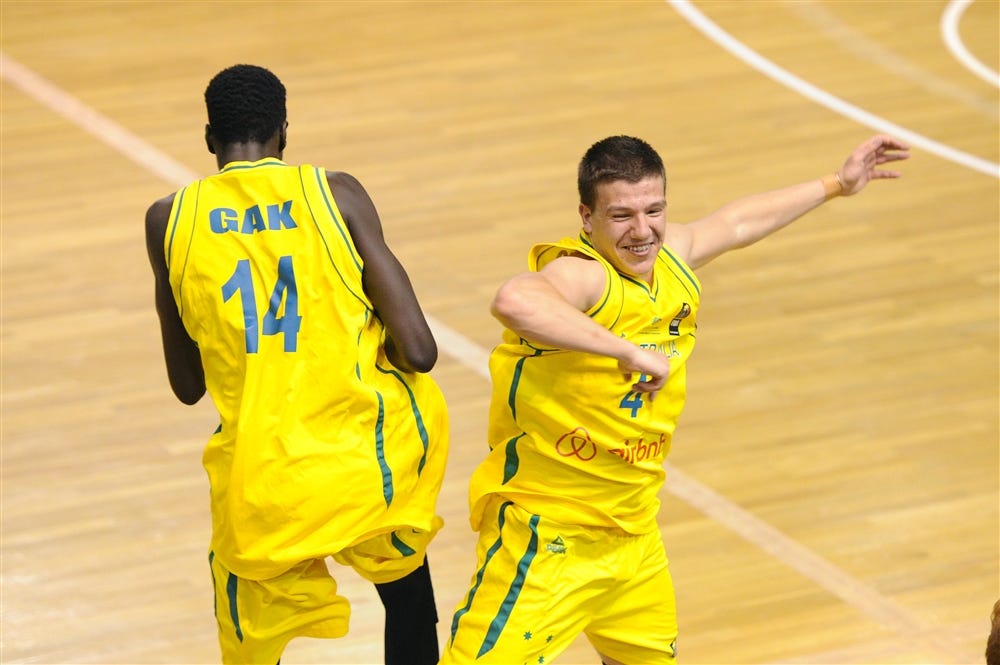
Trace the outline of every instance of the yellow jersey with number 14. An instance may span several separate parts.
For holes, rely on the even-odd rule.
[[[663,466],[686,395],[685,367],[694,345],[701,286],[691,270],[666,247],[661,249],[655,265],[652,285],[618,273],[582,236],[534,246],[529,256],[529,267],[535,271],[559,256],[578,254],[599,262],[608,273],[604,296],[586,313],[594,320],[632,343],[665,353],[670,359],[670,372],[666,385],[654,398],[630,390],[637,377],[626,381],[613,358],[534,345],[505,329],[503,341],[489,356],[493,386],[488,433],[491,452],[473,474],[470,489],[472,524],[478,530],[480,516],[491,495],[500,494],[531,512],[562,523],[615,528],[640,535],[657,529],[658,497],[665,475]]]
[[[164,243],[171,285],[185,328],[199,346],[208,390],[222,422],[205,447],[203,462],[210,480],[213,525],[212,548],[224,566],[242,578],[272,578],[299,562],[328,555],[373,536],[408,526],[427,531],[433,527],[435,503],[443,474],[447,442],[447,415],[441,393],[429,375],[404,373],[391,366],[383,355],[384,329],[362,287],[362,262],[327,182],[325,170],[311,166],[291,166],[273,158],[252,162],[232,162],[214,175],[190,184],[176,194]]]

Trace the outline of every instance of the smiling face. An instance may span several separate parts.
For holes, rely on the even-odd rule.
[[[663,243],[666,222],[665,182],[660,175],[646,177],[635,183],[624,180],[614,180],[597,183],[593,207],[581,204],[579,209],[584,229],[595,249],[616,268],[619,272],[651,283],[656,258]]]

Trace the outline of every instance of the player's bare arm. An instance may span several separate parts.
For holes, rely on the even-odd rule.
[[[380,219],[374,205],[364,187],[351,175],[340,172],[327,172],[327,180],[364,264],[362,278],[363,288],[375,307],[376,312],[386,327],[387,335],[385,346],[386,355],[393,365],[407,372],[429,372],[437,361],[437,346],[407,274],[398,260],[386,244]]]
[[[877,168],[884,164],[909,158],[909,146],[889,136],[876,135],[858,146],[835,172],[822,177],[779,189],[744,197],[726,205],[705,217],[687,225],[669,224],[666,233],[666,243],[693,268],[701,267],[725,252],[750,245],[783,228],[831,198],[841,195],[848,196],[858,193],[872,180],[900,178],[902,174],[898,171]]]
[[[169,382],[172,390],[179,400],[186,404],[196,404],[206,392],[204,373],[199,350],[196,343],[192,340],[182,322],[169,282],[169,273],[164,252],[164,241],[174,194],[154,203],[147,211],[145,225],[147,251],[155,279],[154,294]]]
[[[607,275],[602,265],[591,259],[573,256],[557,258],[537,272],[527,272],[514,276],[500,287],[491,305],[491,312],[503,325],[529,341],[554,348],[594,353],[617,359],[624,375],[646,375],[646,380],[635,383],[635,389],[644,392],[655,392],[662,387],[669,372],[669,361],[665,355],[645,349],[619,337],[590,318],[585,312],[597,302],[604,292]]]

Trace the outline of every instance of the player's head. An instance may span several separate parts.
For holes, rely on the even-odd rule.
[[[282,131],[280,149],[284,148],[284,130],[286,118],[286,90],[280,80],[270,71],[262,67],[244,64],[239,64],[224,69],[214,76],[205,90],[205,99],[208,115],[208,131],[220,145],[240,143],[264,143]]]
[[[622,180],[632,183],[637,183],[646,178],[658,176],[662,178],[665,186],[666,179],[664,165],[658,153],[646,142],[638,138],[627,136],[612,136],[593,144],[587,151],[580,162],[578,170],[578,189],[581,203],[589,208],[593,209],[595,203],[597,186],[602,183]]]
[[[578,169],[579,211],[584,231],[594,249],[613,265],[617,272],[651,282],[658,254],[663,243],[666,227],[665,174],[662,160],[653,148],[641,139],[625,136],[614,136],[595,143],[584,155]]]

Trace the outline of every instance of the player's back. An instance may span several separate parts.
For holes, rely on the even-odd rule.
[[[252,406],[259,415],[284,410],[271,400],[290,401],[294,397],[297,411],[307,407],[300,402],[325,402],[329,397],[316,400],[315,384],[335,378],[348,380],[362,354],[374,360],[382,328],[373,322],[371,304],[361,287],[361,262],[326,183],[323,169],[288,166],[274,158],[253,162],[231,162],[217,174],[194,183],[177,194],[165,240],[172,285],[184,323],[201,350],[207,386],[225,422],[239,419],[240,411]],[[373,327],[371,339],[358,336]]]
[[[231,570],[247,577],[275,574],[283,564],[274,558],[302,559],[321,554],[353,537],[339,529],[323,534],[333,512],[341,511],[341,519],[365,528],[364,506],[382,501],[390,460],[375,459],[374,448],[357,443],[379,438],[386,413],[385,391],[372,386],[386,383],[375,367],[384,330],[361,286],[362,262],[330,190],[324,170],[310,166],[289,166],[276,159],[228,163],[219,173],[193,183],[176,194],[165,241],[171,283],[186,329],[199,346],[208,390],[220,414],[221,425],[206,447],[204,461],[212,486],[217,553]],[[329,496],[347,472],[353,476],[353,504]]]

